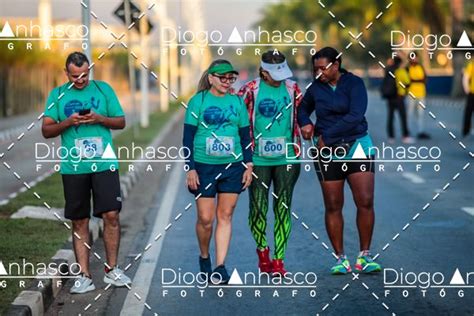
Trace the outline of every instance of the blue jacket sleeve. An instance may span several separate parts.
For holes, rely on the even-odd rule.
[[[195,168],[194,153],[194,141],[195,135],[197,131],[197,126],[192,125],[188,124],[184,124],[183,139],[183,146],[188,148],[190,153],[188,159],[190,161],[186,162],[186,164],[189,168],[189,170],[194,170]]]
[[[363,120],[366,112],[368,100],[367,93],[364,83],[361,78],[356,78],[351,84],[352,86],[349,97],[349,112],[346,114],[335,124],[322,133],[322,136],[325,144],[330,145],[334,143],[360,124]]]
[[[243,127],[239,128],[239,133],[241,144],[243,155],[243,162],[245,163],[252,162],[252,150],[251,146],[252,142],[250,136],[250,126],[245,126],[247,127]]]
[[[298,106],[297,118],[299,126],[302,127],[309,124],[313,124],[313,123],[310,118],[310,117],[312,113],[315,109],[315,104],[313,95],[311,91],[311,87],[309,88],[308,88],[303,98],[299,107]]]

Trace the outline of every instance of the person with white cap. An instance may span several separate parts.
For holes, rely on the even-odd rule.
[[[286,274],[283,262],[291,229],[291,219],[290,210],[293,190],[300,173],[300,165],[295,159],[299,154],[299,147],[291,144],[300,144],[300,135],[296,112],[301,100],[301,93],[297,83],[289,79],[293,76],[285,57],[281,52],[272,50],[263,54],[259,71],[260,77],[247,83],[240,89],[239,94],[243,96],[249,114],[251,135],[253,147],[254,172],[259,179],[251,183],[249,190],[249,226],[257,245],[257,251],[260,271],[281,277]],[[274,232],[275,249],[272,262],[270,258],[270,249],[267,242],[266,234],[269,188],[272,182],[274,187],[274,197],[273,208],[275,217]]]

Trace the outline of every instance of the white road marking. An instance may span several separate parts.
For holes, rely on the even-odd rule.
[[[461,209],[467,213],[472,216],[474,216],[474,207],[462,207]]]
[[[409,180],[413,183],[417,184],[421,184],[426,182],[423,178],[414,173],[410,172],[403,172],[402,175],[405,178]]]
[[[163,243],[163,240],[159,242],[155,242],[154,238],[159,233],[164,231],[166,225],[170,222],[172,210],[175,201],[180,187],[181,187],[182,166],[178,166],[172,170],[169,181],[166,186],[166,190],[163,195],[163,198],[154,223],[152,231],[147,244],[153,244],[153,247],[149,248],[143,255],[132,283],[133,290],[129,291],[123,305],[120,315],[124,316],[133,315],[142,315],[145,309],[144,302],[138,300],[134,295],[135,292],[139,293],[142,298],[146,299],[148,295],[152,280],[158,261]]]

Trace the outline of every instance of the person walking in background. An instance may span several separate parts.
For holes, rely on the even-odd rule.
[[[392,61],[386,69],[380,90],[382,98],[387,99],[387,126],[388,142],[391,144],[395,143],[395,137],[394,122],[395,112],[397,111],[399,115],[402,133],[402,135],[404,142],[411,141],[407,123],[407,118],[404,100],[405,91],[398,85],[398,80],[405,84],[410,82],[406,71],[400,70],[402,62],[402,58],[395,56]],[[395,74],[395,78],[390,75]]]
[[[291,216],[290,211],[293,192],[295,185],[300,173],[300,164],[296,162],[287,162],[288,157],[297,157],[295,152],[301,146],[286,146],[291,143],[300,143],[300,133],[296,118],[296,112],[301,100],[300,90],[296,82],[289,79],[292,73],[283,54],[272,50],[263,54],[259,71],[260,77],[245,84],[239,92],[243,97],[249,113],[252,140],[254,150],[253,161],[255,165],[254,172],[260,180],[252,182],[249,191],[249,226],[257,245],[258,265],[261,272],[284,276],[286,272],[283,262],[291,230]],[[274,192],[277,197],[273,199],[274,223],[274,249],[273,260],[270,260],[270,249],[268,245],[266,233],[269,198],[269,187],[273,182]]]
[[[410,84],[408,88],[408,93],[411,93],[415,98],[408,96],[408,117],[409,121],[415,120],[417,131],[417,138],[421,140],[431,139],[430,135],[425,132],[424,125],[424,110],[418,103],[420,100],[424,105],[426,101],[426,73],[424,67],[419,62],[417,52],[411,52],[409,59],[408,73],[410,80]],[[413,124],[409,125],[413,127]]]
[[[474,62],[470,61],[464,71],[463,76],[463,87],[464,91],[467,95],[467,98],[464,112],[462,134],[464,138],[469,134],[471,129],[472,117],[474,109]]]
[[[413,144],[414,142],[413,138],[411,137],[407,121],[407,114],[406,109],[405,100],[410,82],[409,74],[406,69],[401,66],[402,62],[401,58],[397,56],[398,59],[394,60],[395,71],[394,73],[395,77],[395,81],[397,89],[397,96],[391,106],[389,110],[389,125],[393,127],[393,113],[395,109],[399,111],[403,134],[402,138],[402,142],[406,144]],[[394,134],[389,132],[389,142],[394,142]]]

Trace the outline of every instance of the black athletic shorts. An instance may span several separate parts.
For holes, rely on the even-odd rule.
[[[314,164],[315,168],[319,181],[331,181],[344,180],[351,174],[361,172],[368,172],[375,173],[375,168],[374,155],[365,160],[357,161],[352,161],[344,162],[344,160],[333,160],[329,161],[321,160],[319,156],[314,160]]]
[[[62,177],[65,201],[65,218],[72,220],[90,218],[91,210],[91,195],[93,199],[93,216],[101,218],[103,213],[116,210],[120,211],[122,206],[122,202],[120,186],[119,174],[118,170],[116,171],[107,170],[102,172],[83,174],[63,174]]]

